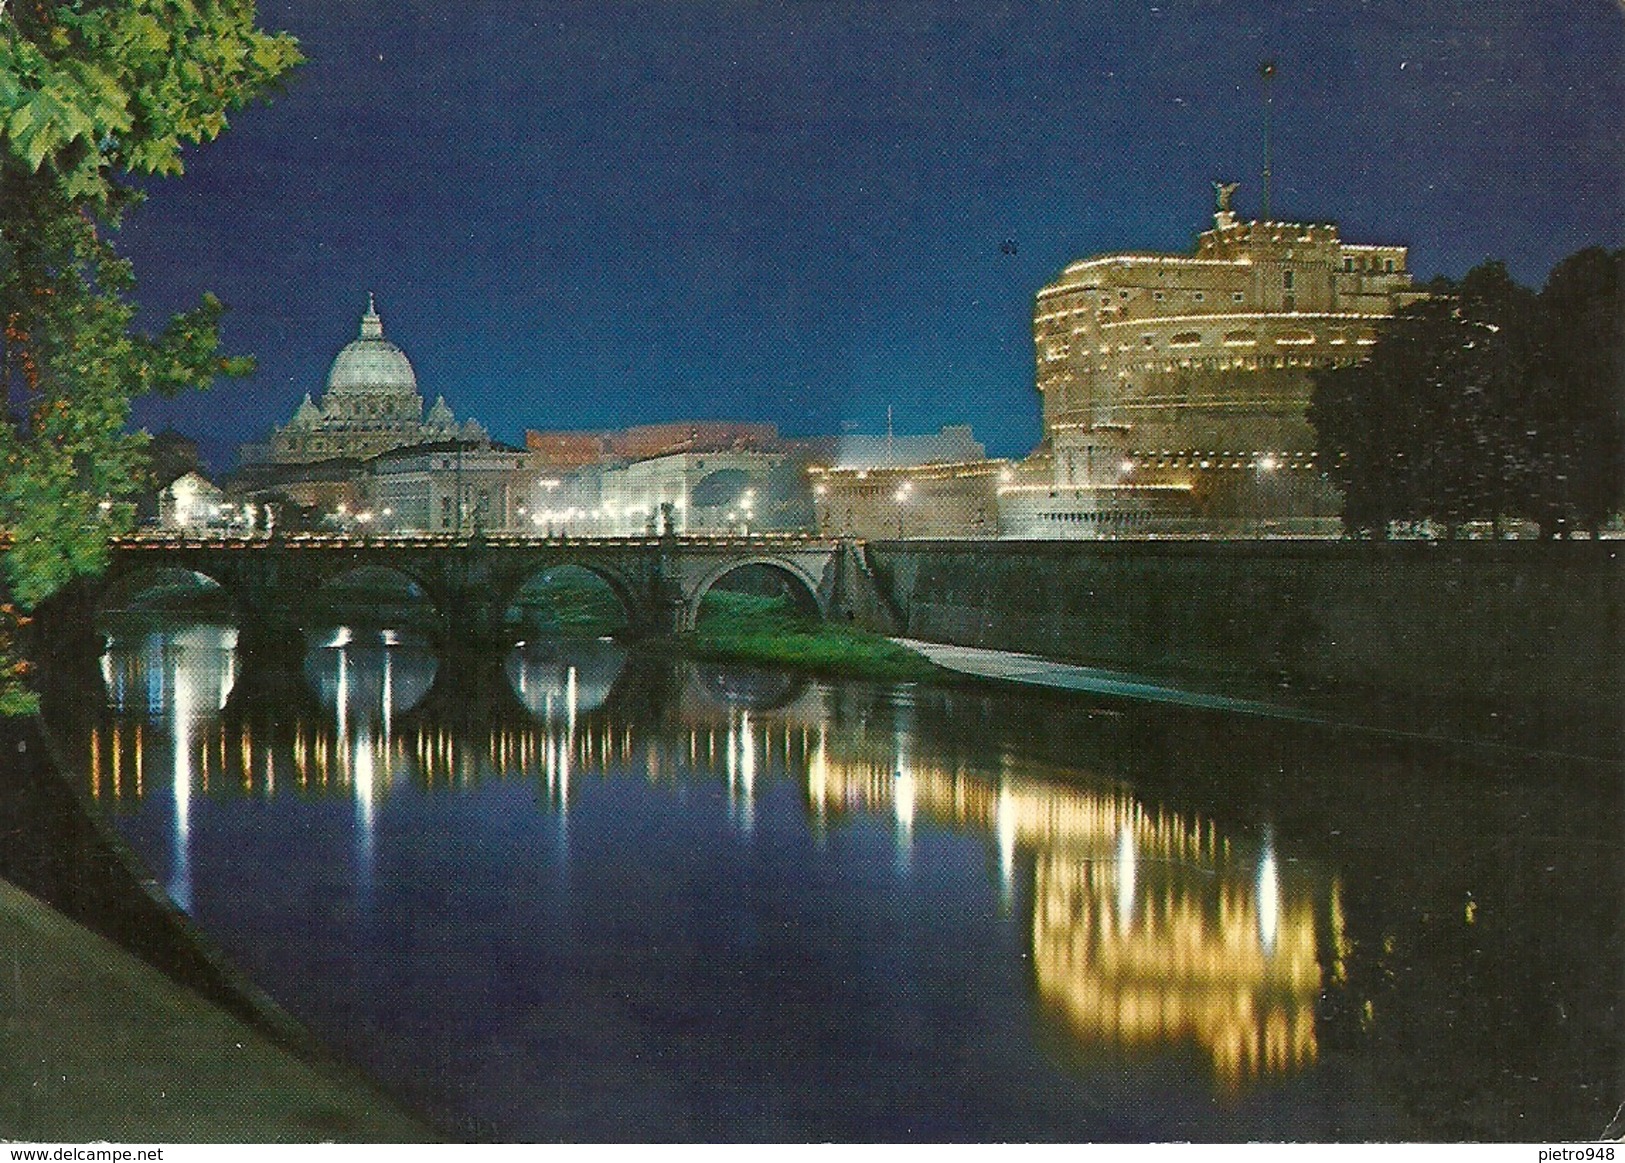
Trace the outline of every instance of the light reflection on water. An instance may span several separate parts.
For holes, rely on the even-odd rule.
[[[207,735],[227,702],[237,678],[237,630],[233,625],[201,622],[172,628],[136,627],[107,633],[100,668],[110,708],[132,718],[138,716],[160,727],[168,741],[168,778],[173,804],[173,838],[167,891],[180,909],[192,909],[191,804],[201,768],[203,789],[207,790]],[[103,777],[100,756],[105,746],[111,761],[105,773],[115,794],[122,792],[124,772],[122,732],[118,732],[93,742],[91,778],[93,794],[100,795]],[[129,767],[136,796],[144,794],[146,777],[141,733],[138,725]]]
[[[1328,880],[1297,864],[1284,872],[1269,832],[1261,846],[1223,835],[1212,821],[1148,809],[1126,786],[1006,760],[992,768],[942,759],[915,727],[909,699],[867,708],[853,723],[835,689],[767,671],[687,665],[665,716],[653,723],[614,713],[615,686],[626,671],[627,653],[609,641],[534,642],[513,649],[503,668],[523,716],[500,721],[481,736],[413,715],[435,684],[441,663],[428,643],[405,632],[335,628],[310,638],[302,669],[318,711],[254,729],[252,716],[224,714],[237,674],[234,631],[221,627],[191,626],[111,641],[100,663],[112,715],[87,734],[85,756],[91,795],[124,812],[139,812],[154,769],[162,769],[172,805],[169,889],[183,908],[192,909],[194,796],[227,794],[269,801],[288,795],[349,798],[353,803],[351,870],[361,919],[372,913],[380,859],[379,821],[393,797],[444,788],[475,795],[483,784],[523,781],[538,787],[537,812],[557,812],[560,839],[567,835],[571,800],[633,777],[668,794],[717,780],[725,789],[721,827],[750,839],[766,788],[796,786],[803,829],[816,838],[851,824],[890,830],[901,893],[918,873],[913,850],[926,835],[969,837],[988,852],[992,896],[1003,914],[1025,901],[1023,955],[1031,958],[1036,1023],[1068,1031],[1079,1054],[1181,1055],[1194,1046],[1217,1095],[1305,1069],[1316,1061],[1315,1001],[1326,977],[1340,980],[1341,921]],[[442,927],[454,941],[458,917],[434,913],[413,923]],[[1317,930],[1331,933],[1330,956],[1317,947]]]

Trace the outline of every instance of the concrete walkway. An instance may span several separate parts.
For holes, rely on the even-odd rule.
[[[0,881],[0,1139],[33,1142],[204,1142],[423,1141],[431,1135],[364,1081],[336,1067],[313,1065],[277,1047],[235,1018],[5,881]]]
[[[894,638],[895,642],[919,653],[937,665],[962,674],[1048,688],[1102,694],[1189,708],[1260,716],[1300,722],[1319,722],[1315,716],[1292,708],[1159,685],[1142,676],[1063,663],[1033,655],[931,642],[907,638]]]

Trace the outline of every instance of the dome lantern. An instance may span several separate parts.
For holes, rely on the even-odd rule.
[[[381,318],[376,311],[374,294],[369,290],[368,297],[368,307],[360,322],[359,338],[363,340],[379,340],[383,338],[383,332]]]

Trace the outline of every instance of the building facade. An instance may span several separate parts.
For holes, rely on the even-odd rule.
[[[581,536],[642,536],[668,530],[676,534],[717,535],[731,533],[808,531],[814,524],[805,466],[813,459],[827,460],[834,441],[782,438],[774,424],[725,421],[678,421],[612,430],[526,431],[526,446],[533,478],[525,502],[535,529]]]
[[[936,433],[900,436],[845,435],[838,440],[830,464],[809,469],[818,530],[822,535],[871,539],[997,537],[999,530],[997,488],[1011,478],[1008,462],[988,459],[969,426],[950,424]]]
[[[590,465],[556,476],[533,479],[528,505],[534,527],[551,535],[591,536],[714,535],[801,531],[810,528],[811,513],[804,473],[785,453],[748,450],[725,450],[671,455]]]
[[[1075,262],[1035,297],[1036,387],[1042,397],[1044,441],[1000,495],[1006,535],[1087,537],[1147,533],[1327,533],[1336,531],[1339,500],[1316,464],[1314,434],[1306,417],[1313,369],[1360,361],[1374,342],[1377,325],[1420,294],[1412,288],[1405,246],[1347,244],[1334,225],[1239,220],[1229,205],[1235,185],[1223,185],[1212,229],[1202,232],[1190,254],[1115,253]]]
[[[991,538],[999,535],[997,489],[1010,468],[1003,460],[978,460],[871,468],[813,468],[811,472],[818,530],[821,535],[879,540],[910,538]]]
[[[353,516],[382,531],[462,534],[523,529],[524,451],[489,441],[450,440],[413,445],[380,454],[368,462],[362,484],[364,508]]]
[[[179,531],[202,530],[221,527],[222,508],[226,500],[224,492],[196,471],[187,471],[169,482],[157,493],[157,522],[160,528]]]

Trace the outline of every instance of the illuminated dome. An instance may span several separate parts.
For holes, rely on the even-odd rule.
[[[361,320],[359,337],[345,346],[334,360],[327,380],[327,392],[332,393],[381,393],[416,396],[417,392],[415,372],[403,351],[384,337],[381,320],[370,294],[368,308]]]

